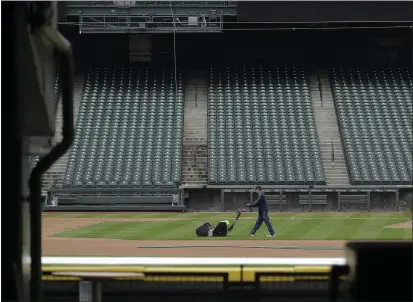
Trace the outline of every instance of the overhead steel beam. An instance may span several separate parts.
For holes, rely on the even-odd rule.
[[[149,21],[142,17],[133,17],[118,15],[116,17],[110,16],[87,16],[81,15],[79,22],[79,29],[81,33],[170,33],[174,32],[179,33],[201,33],[199,32],[217,33],[222,32],[223,29],[222,16],[216,16],[217,18],[212,21],[206,17],[203,22],[198,19],[199,16],[195,16],[194,24],[189,20],[188,16],[181,18],[181,21],[177,18],[179,22],[174,23],[171,21],[164,21],[162,17],[158,16]]]
[[[171,10],[167,7],[117,7],[113,6],[109,7],[72,7],[68,6],[66,9],[66,16],[78,16],[82,15],[95,16],[100,16],[104,15],[111,16],[125,15],[134,16],[143,16],[150,15],[154,16],[159,15],[171,15]],[[224,7],[216,9],[212,8],[204,7],[173,7],[173,14],[176,16],[182,16],[203,14],[206,15],[215,15],[215,14],[227,16],[230,15],[236,15],[238,10],[234,7]]]
[[[169,7],[170,1],[166,1],[162,1],[163,3],[152,1],[153,2],[147,1],[102,1],[98,2],[82,1],[70,1],[67,6],[74,7],[83,7],[87,6],[94,7],[111,7],[124,6],[147,7]],[[175,7],[233,7],[237,7],[237,2],[233,1],[192,1],[171,1],[172,6]],[[111,3],[104,3],[109,2]]]
[[[173,33],[174,29],[169,28],[147,29],[142,29],[137,27],[131,28],[117,27],[107,28],[109,27],[103,28],[82,27],[81,32],[83,34],[106,34],[110,33],[115,34],[124,34],[129,33],[127,34],[136,33],[152,34],[169,33]],[[223,31],[219,28],[215,28],[199,29],[194,28],[192,29],[183,29],[175,31],[178,33],[220,33]]]

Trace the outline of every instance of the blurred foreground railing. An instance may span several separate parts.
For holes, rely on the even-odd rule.
[[[71,299],[82,301],[102,301],[102,296],[108,297],[119,294],[119,301],[123,301],[121,296],[138,296],[142,299],[145,294],[149,296],[178,294],[189,290],[211,295],[233,294],[247,286],[248,290],[254,289],[259,294],[267,292],[306,290],[311,294],[317,294],[327,295],[332,266],[345,264],[345,258],[218,258],[196,257],[190,258],[180,257],[42,257],[46,301],[57,299],[59,289],[64,292],[70,288],[72,295]]]
[[[62,265],[73,266],[82,266],[86,265],[93,266],[109,266],[113,265],[126,266],[163,266],[174,266],[178,265],[193,266],[201,265],[202,266],[225,265],[233,266],[236,265],[243,266],[247,265],[292,266],[320,266],[341,265],[346,263],[345,258],[272,258],[229,257],[46,257],[42,257],[42,264],[45,266],[58,266]]]

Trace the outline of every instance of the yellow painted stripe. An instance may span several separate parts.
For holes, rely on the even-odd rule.
[[[142,280],[142,281],[144,280],[144,276],[128,276],[126,277],[113,277],[113,280],[123,281],[132,280]]]
[[[197,273],[203,273],[211,275],[216,274],[228,274],[228,282],[241,282],[241,267],[233,267],[229,268],[221,267],[148,267],[144,269],[144,273],[154,273],[152,274],[161,273],[175,273],[179,274],[182,273],[186,274]]]
[[[327,276],[296,276],[295,279],[297,281],[318,281],[329,280],[329,277]]]
[[[244,267],[242,274],[243,272],[242,280],[245,282],[255,282],[255,277],[257,273],[293,273],[294,269],[290,267],[281,267],[277,268],[263,267]]]
[[[299,266],[294,267],[285,267],[273,268],[269,267],[265,268],[261,267],[245,267],[243,270],[243,282],[255,282],[256,274],[263,273],[292,273],[290,274],[299,273],[317,273],[326,274],[325,276],[296,276],[298,277],[290,276],[260,276],[259,281],[264,282],[291,282],[301,280],[328,280],[329,278],[327,275],[331,272],[331,268],[327,266],[311,267]]]
[[[295,280],[296,279],[292,276],[260,276],[259,281],[262,282],[294,282]]]
[[[294,269],[295,272],[300,273],[330,273],[331,271],[331,267],[327,266],[310,266],[312,267],[306,266],[295,266]]]
[[[42,276],[42,280],[45,281],[78,281],[83,280],[79,277],[71,276],[55,276],[49,275],[51,276]]]
[[[296,276],[298,277],[290,276],[260,276],[259,281],[262,282],[287,282],[306,281],[327,281],[329,278],[326,276]]]
[[[171,267],[167,266],[163,267],[153,266],[155,267],[131,266],[47,266],[42,268],[44,273],[60,273],[71,272],[72,274],[89,272],[124,273],[149,273],[153,276],[131,276],[109,277],[109,279],[120,280],[143,280],[149,282],[223,282],[225,278],[217,275],[224,274],[228,274],[228,282],[254,282],[256,274],[263,273],[301,273],[305,275],[303,276],[260,276],[260,282],[291,282],[301,280],[328,280],[328,275],[332,268],[328,266],[315,266],[277,267],[244,267],[241,271],[241,267]],[[42,280],[62,281],[67,280],[81,280],[82,278],[75,276],[51,276],[45,275]],[[306,272],[307,273],[319,273],[323,276],[305,276]],[[157,276],[157,274],[164,274],[162,273],[173,274],[168,276]],[[199,273],[206,275],[204,276],[194,276]],[[345,280],[345,277],[340,278]],[[189,276],[180,275],[185,274]]]
[[[216,276],[145,276],[144,279],[145,282],[224,282],[224,277]]]
[[[216,267],[161,267],[156,266],[152,267],[146,267],[144,268],[144,272],[148,272],[153,273],[159,272],[164,273],[164,272],[179,273],[226,273],[233,270],[240,271],[240,268],[234,267],[236,268]]]

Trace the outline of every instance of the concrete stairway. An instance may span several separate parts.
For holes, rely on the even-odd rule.
[[[63,156],[44,174],[42,182],[42,194],[46,194],[48,189],[52,186],[60,186],[63,179],[70,150]],[[84,83],[84,75],[79,75],[75,77],[74,98],[74,121],[76,124],[78,110],[80,105],[80,102],[82,95]],[[62,113],[62,107],[61,102],[59,102],[57,111],[56,124],[56,133],[53,139],[54,145],[62,140],[62,132],[61,134],[63,124]]]
[[[333,97],[329,80],[328,72],[324,70],[319,71],[319,77],[315,72],[310,78],[310,85],[312,96],[313,108],[321,152],[321,154],[327,186],[337,187],[349,185],[349,178],[346,166],[341,138],[339,131],[338,124]],[[334,149],[334,164],[332,160],[332,149]]]
[[[207,183],[207,74],[199,71],[190,73],[186,82],[185,93],[185,107],[184,130],[183,146],[182,173],[181,183],[185,186],[200,186]]]

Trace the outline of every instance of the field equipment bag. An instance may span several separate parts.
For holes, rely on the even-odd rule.
[[[199,237],[208,237],[211,229],[213,229],[212,225],[207,222],[203,224],[196,229],[196,235]],[[212,236],[212,233],[211,234]]]
[[[218,237],[222,237],[227,236],[230,231],[232,231],[241,214],[241,211],[237,211],[236,216],[231,226],[228,220],[222,221],[221,221],[214,227],[208,222],[206,222],[198,227],[196,230],[196,235],[199,237],[211,237],[213,236]]]

